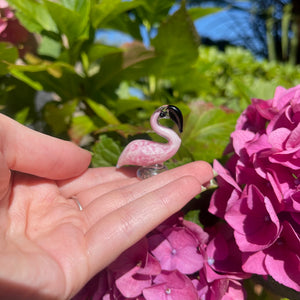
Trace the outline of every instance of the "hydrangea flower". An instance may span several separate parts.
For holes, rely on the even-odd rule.
[[[199,299],[214,300],[244,299],[245,295],[244,289],[238,280],[245,277],[245,273],[235,265],[231,272],[225,273],[213,267],[206,251],[214,253],[209,255],[214,257],[217,261],[224,249],[217,250],[212,246],[208,246],[209,239],[214,240],[217,230],[211,230],[211,237],[197,224],[184,220],[181,215],[175,214],[159,226],[143,239],[120,255],[117,260],[97,275],[75,296],[74,300],[82,300],[91,299],[95,300],[122,299],[155,300],[159,299],[174,300],[195,300]],[[233,250],[229,246],[227,254]],[[230,236],[232,240],[232,230],[227,226],[231,231]],[[102,283],[102,287],[97,286]]]
[[[300,85],[287,90],[281,87],[277,88],[273,99],[266,101],[258,99],[253,99],[252,103],[242,114],[238,120],[236,129],[231,136],[231,142],[226,151],[234,153],[228,162],[225,168],[215,160],[214,167],[219,175],[218,179],[219,189],[212,195],[209,211],[214,214],[226,220],[233,230],[235,241],[242,254],[242,269],[246,272],[271,276],[280,283],[300,292],[300,220],[299,216],[300,202]]]

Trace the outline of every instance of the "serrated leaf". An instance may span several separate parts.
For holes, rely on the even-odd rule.
[[[18,56],[18,52],[17,49],[10,44],[8,43],[0,42],[0,75],[3,75],[9,72],[8,68],[9,66],[9,64],[13,63],[17,60]]]
[[[113,139],[108,137],[105,135],[101,135],[100,138],[99,142],[95,144],[92,150],[93,150],[94,154],[92,158],[92,163],[93,167],[100,167],[115,166],[121,153],[121,150],[119,146]]]
[[[16,9],[16,14],[21,23],[31,32],[40,32],[43,30],[54,32],[57,32],[57,28],[55,23],[52,18],[44,4],[40,2],[33,0],[6,0],[12,7]]]
[[[191,66],[195,62],[198,57],[199,36],[190,17],[189,16],[184,6],[183,6],[173,14],[166,22],[162,23],[155,38],[151,42],[155,49],[157,57],[153,66],[152,69],[157,76],[160,77],[170,76],[171,77],[185,73]]]
[[[191,112],[186,121],[184,130],[182,136],[182,144],[193,156],[194,160],[204,160],[209,162],[213,162],[213,159],[222,157],[222,155],[229,141],[230,135],[234,128],[239,114],[237,113],[226,111],[220,108],[216,108],[208,104],[195,102],[191,104]]]

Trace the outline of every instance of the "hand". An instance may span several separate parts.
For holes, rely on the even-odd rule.
[[[105,168],[87,169],[90,161],[90,154],[70,143],[47,136],[31,130],[0,114],[0,271],[0,299],[68,299],[77,293],[91,277],[104,268],[121,254],[125,250],[144,236],[164,220],[184,206],[189,200],[201,191],[201,185],[211,179],[213,175],[210,165],[204,162],[195,162],[163,173],[143,181],[136,179],[134,168],[126,168],[119,170],[115,168]],[[74,194],[83,207],[82,211],[72,198]]]

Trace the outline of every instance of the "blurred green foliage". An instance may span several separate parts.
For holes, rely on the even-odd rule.
[[[221,158],[239,113],[250,103],[250,97],[271,98],[277,85],[281,85],[288,88],[300,82],[300,68],[295,66],[258,61],[247,51],[239,48],[227,48],[225,52],[220,52],[216,48],[200,46],[200,40],[193,23],[195,19],[217,11],[219,9],[196,8],[186,9],[184,1],[179,9],[170,16],[169,11],[176,0],[161,1],[143,0],[122,1],[118,0],[63,0],[57,1],[39,0],[9,0],[10,5],[16,10],[16,14],[22,24],[35,35],[38,45],[36,54],[27,53],[21,62],[16,63],[17,50],[9,44],[0,43],[0,103],[1,111],[36,129],[74,142],[95,152],[93,162],[94,166],[103,166],[114,165],[122,149],[129,141],[138,137],[150,138],[161,141],[150,129],[149,119],[154,110],[162,104],[172,103],[182,110],[185,122],[181,149],[173,159],[169,162],[169,166],[203,158],[210,162],[215,158]],[[113,29],[127,34],[132,37],[133,42],[118,46],[107,45],[104,41],[95,41],[96,32],[102,29]],[[142,37],[141,30],[147,33],[150,45],[145,47]]]

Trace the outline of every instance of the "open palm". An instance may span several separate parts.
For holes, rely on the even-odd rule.
[[[178,210],[201,190],[201,184],[210,180],[212,176],[212,169],[207,163],[197,162],[180,167],[140,182],[135,176],[135,169],[126,168],[122,171],[112,168],[87,169],[90,159],[89,153],[69,143],[36,133],[5,117],[0,116],[0,126],[7,129],[0,136],[2,146],[0,156],[0,299],[69,299],[94,275],[109,264],[120,254],[166,218]],[[75,194],[84,209],[80,210],[72,198]]]

